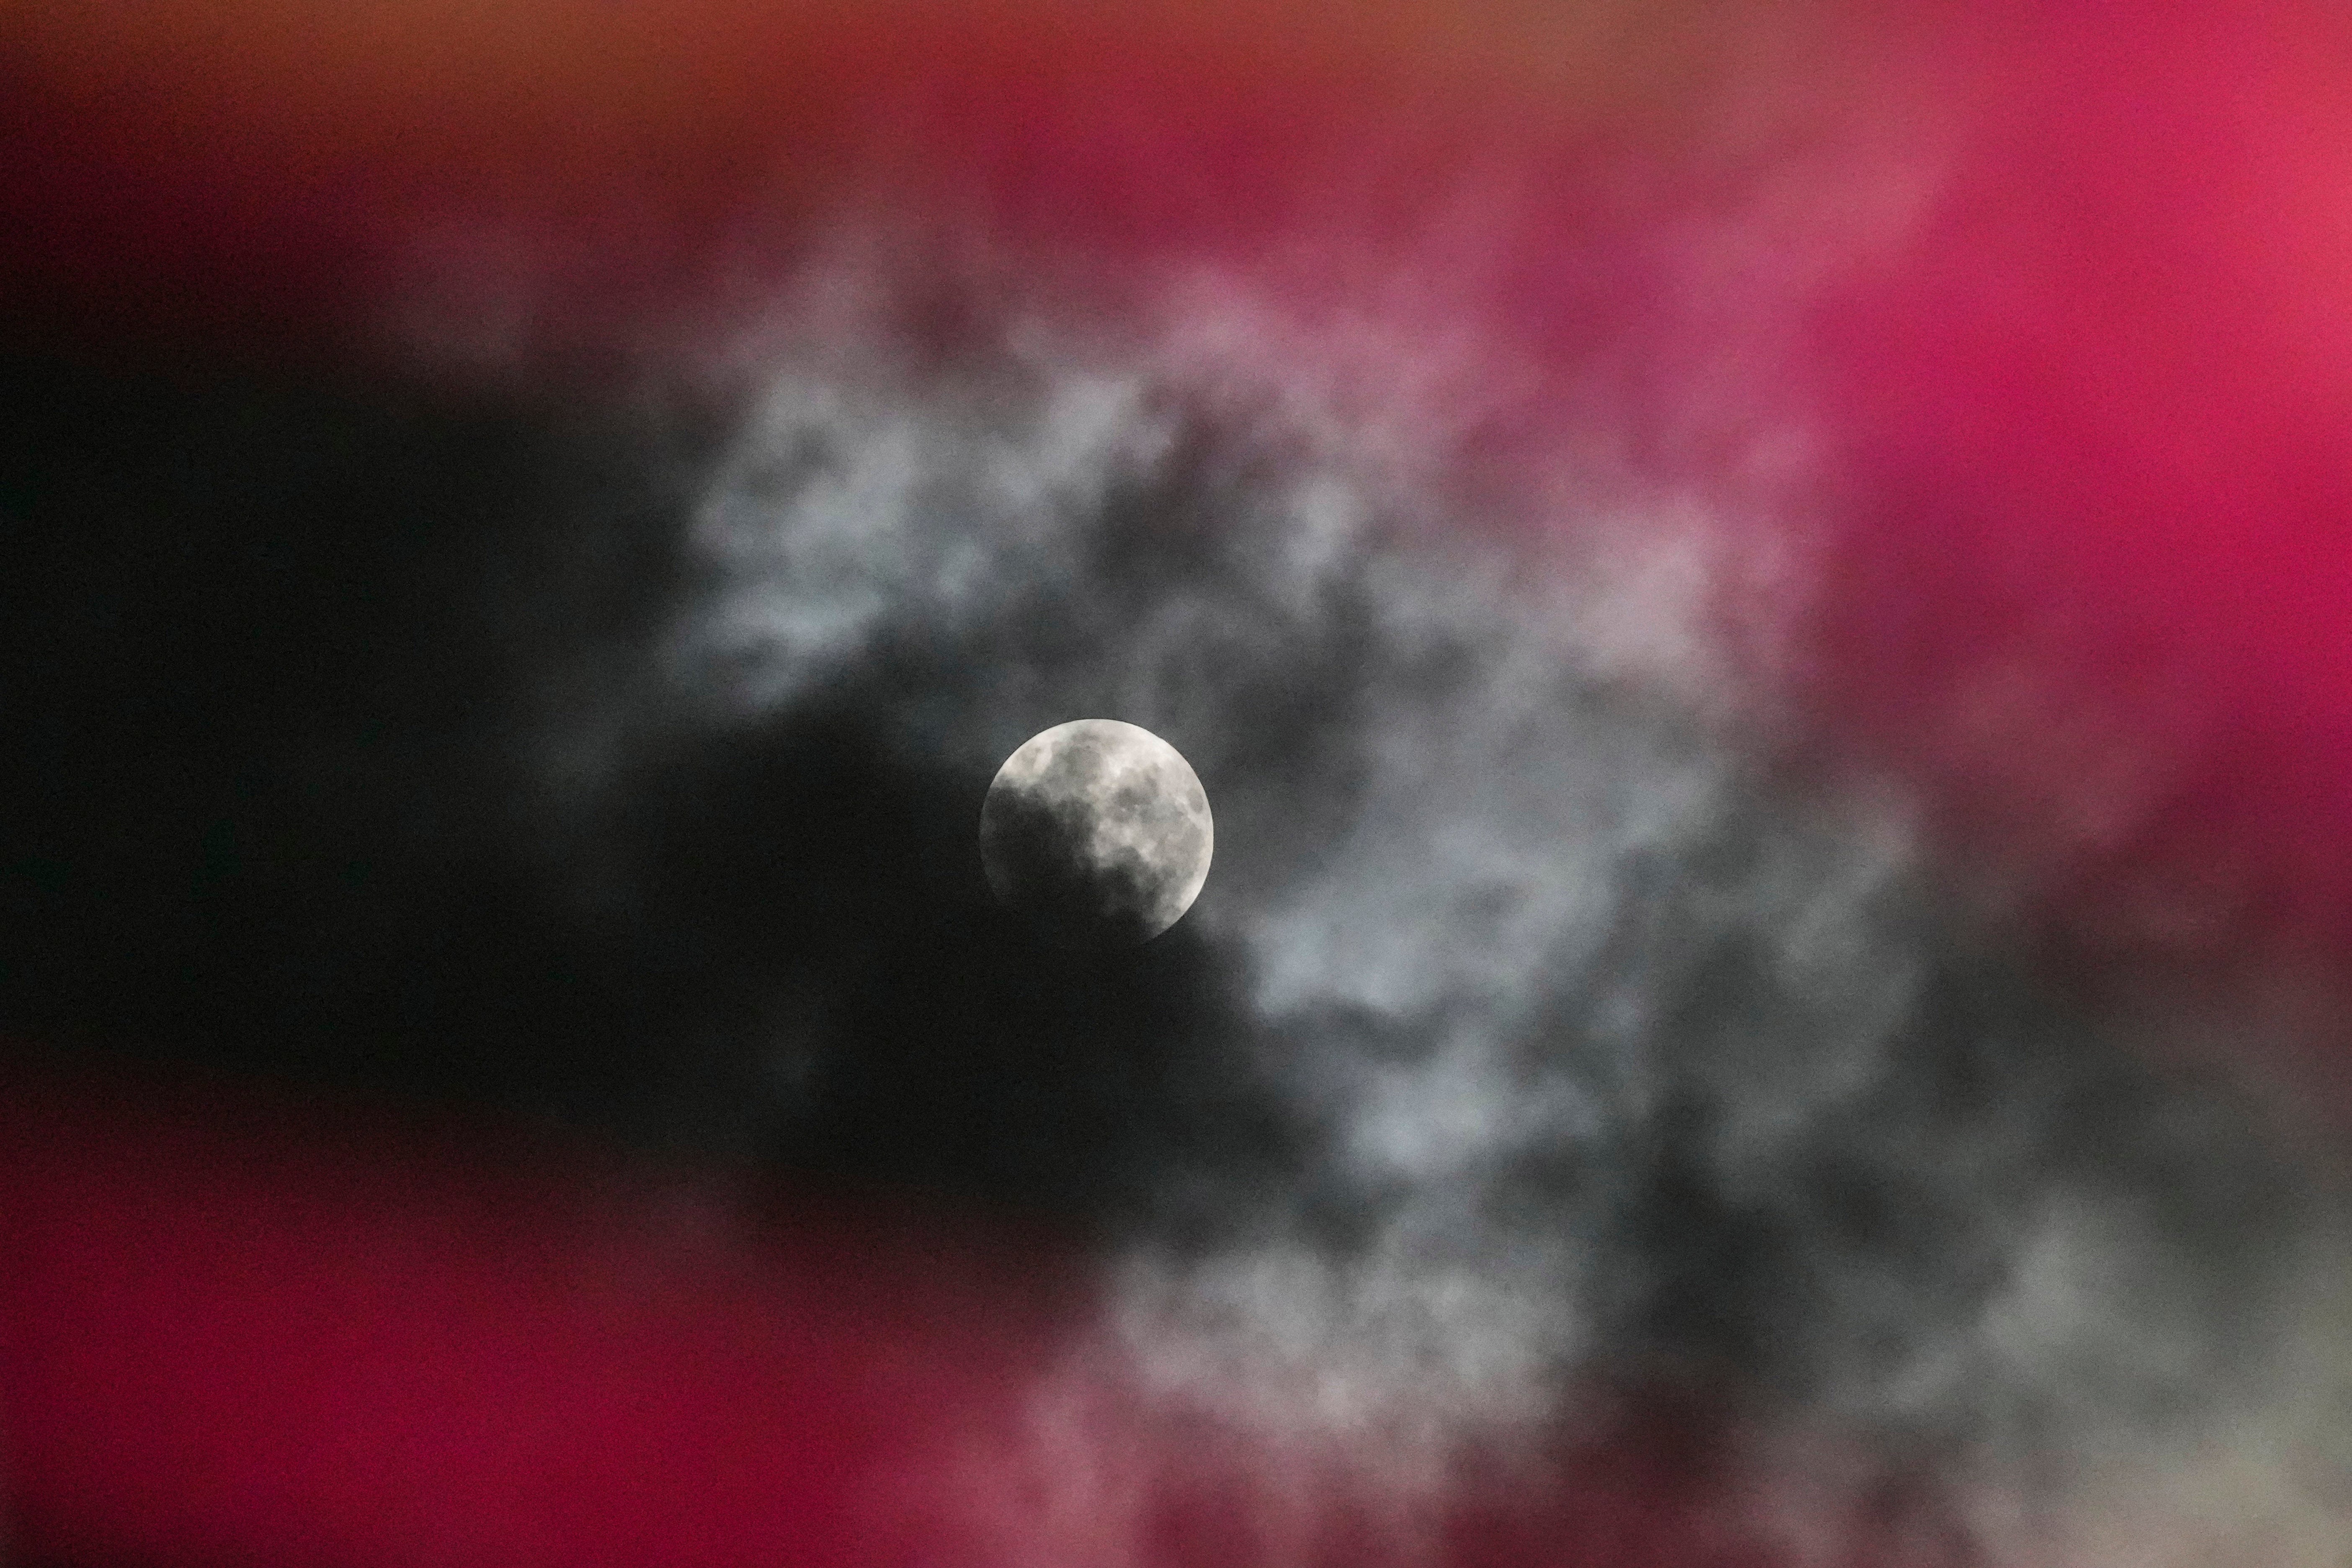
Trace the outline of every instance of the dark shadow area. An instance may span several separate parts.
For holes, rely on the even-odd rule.
[[[1235,1038],[1228,977],[1181,930],[1132,952],[1057,952],[1009,924],[987,900],[973,840],[982,781],[935,776],[884,747],[854,691],[802,721],[729,737],[683,731],[632,757],[609,815],[572,838],[541,830],[530,771],[541,684],[586,668],[629,676],[681,588],[681,499],[651,477],[688,470],[677,455],[574,416],[220,374],[215,366],[141,374],[23,356],[0,363],[0,653],[7,751],[0,770],[0,1032],[138,1061],[549,1118],[671,1152],[764,1162],[781,1174],[1103,1220],[1141,1211],[1145,1173],[1187,1160],[1252,1166],[1292,1146],[1223,1053]],[[590,856],[618,898],[583,910],[562,884]]]

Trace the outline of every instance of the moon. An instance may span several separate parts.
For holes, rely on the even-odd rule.
[[[1092,947],[1138,945],[1163,932],[1186,912],[1204,885],[1213,855],[1213,825],[1206,794],[1193,770],[1176,749],[1147,730],[1119,721],[1089,719],[1064,722],[1031,737],[1003,763],[987,792],[982,813],[979,847],[989,884],[1001,903],[1055,945]]]

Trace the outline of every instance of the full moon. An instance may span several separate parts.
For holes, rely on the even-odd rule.
[[[1204,885],[1212,857],[1214,828],[1206,795],[1193,770],[1172,746],[1143,728],[1111,720],[1079,720],[1055,726],[1031,738],[1007,758],[989,788],[982,812],[980,847],[987,879],[999,900],[1052,942],[1074,946],[1133,945],[1150,940],[1177,922]]]

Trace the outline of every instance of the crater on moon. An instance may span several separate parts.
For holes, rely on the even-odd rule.
[[[1046,729],[1019,747],[995,774],[982,807],[979,845],[988,882],[1001,902],[1049,942],[1070,946],[1133,945],[1158,935],[1180,920],[1203,887],[1212,858],[1214,829],[1206,795],[1192,769],[1171,745],[1139,726],[1111,720],[1078,720]]]

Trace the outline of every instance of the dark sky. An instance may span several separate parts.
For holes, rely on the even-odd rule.
[[[519,399],[445,400],[289,378],[89,368],[26,354],[12,364],[7,506],[27,547],[11,583],[10,666],[51,672],[13,704],[24,741],[10,816],[8,1020],[20,1038],[90,1038],[145,1058],[545,1116],[654,1146],[1087,1215],[1132,1195],[1142,1149],[1207,1135],[1242,1148],[1278,1119],[1218,1081],[1215,1049],[1182,1042],[1233,1034],[1231,981],[1183,934],[1131,955],[1045,952],[997,918],[978,874],[974,779],[939,762],[892,754],[878,706],[898,683],[887,669],[784,719],[724,736],[662,733],[582,820],[548,821],[532,751],[568,683],[639,684],[664,618],[691,591],[679,498],[646,474],[681,460],[675,445]],[[773,1060],[776,1037],[822,1032],[813,1065]]]

